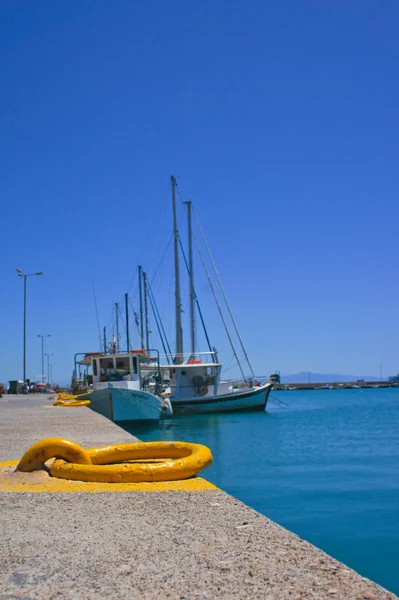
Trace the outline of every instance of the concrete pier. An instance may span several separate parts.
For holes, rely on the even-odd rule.
[[[393,599],[397,597],[378,586],[220,490],[211,489],[203,491],[189,491],[101,493],[13,493],[0,490],[0,598],[27,599],[160,599],[273,599],[288,600],[338,598],[344,600],[362,600]],[[64,436],[86,447],[134,441],[133,437],[116,425],[86,408],[50,408],[52,401],[44,396],[4,396],[0,401],[0,461],[19,459],[30,445],[45,437]]]

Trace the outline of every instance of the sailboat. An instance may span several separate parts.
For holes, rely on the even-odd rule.
[[[239,382],[227,381],[222,379],[222,365],[219,361],[217,351],[210,346],[207,352],[197,352],[195,336],[195,304],[196,296],[194,287],[192,242],[193,234],[192,230],[191,203],[186,201],[188,225],[188,240],[189,250],[188,265],[190,292],[190,325],[191,343],[190,352],[184,354],[183,349],[183,341],[182,318],[179,264],[179,237],[177,223],[176,198],[176,178],[171,176],[172,192],[175,282],[176,354],[172,357],[167,357],[169,365],[161,365],[162,379],[164,386],[163,396],[169,398],[174,414],[185,414],[255,410],[264,411],[266,407],[268,399],[273,382],[269,381],[262,383],[256,380],[255,376],[244,378]],[[232,346],[236,358],[239,363],[236,352]]]

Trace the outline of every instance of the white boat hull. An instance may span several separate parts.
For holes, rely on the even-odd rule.
[[[258,387],[216,396],[198,397],[179,399],[170,398],[174,414],[194,414],[223,412],[246,411],[265,411],[270,391],[273,385],[271,382]]]
[[[115,422],[130,421],[146,421],[150,420],[155,421],[172,414],[170,403],[150,393],[144,391],[125,388],[111,386],[95,390],[86,396],[91,401],[90,408]]]

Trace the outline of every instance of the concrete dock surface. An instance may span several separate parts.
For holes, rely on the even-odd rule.
[[[215,489],[193,492],[189,491],[101,493],[24,493],[0,492],[0,599],[6,599],[149,599],[273,599],[288,600],[338,598],[344,600],[363,600],[391,599],[398,598],[222,491]],[[45,395],[36,396],[4,396],[0,401],[0,461],[19,459],[31,444],[46,437],[66,437],[86,447],[131,442],[136,439],[121,428],[87,408],[51,408],[52,401]]]

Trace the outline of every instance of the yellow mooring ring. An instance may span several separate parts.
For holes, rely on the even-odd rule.
[[[85,400],[79,399],[79,395],[75,395],[65,394],[60,392],[57,399],[52,406],[71,407],[86,406],[90,405],[90,400]]]
[[[172,481],[188,479],[212,464],[212,453],[206,446],[183,442],[158,442],[123,444],[106,446],[97,448],[85,449],[73,442],[62,438],[47,438],[35,444],[27,450],[16,468],[17,470],[28,472],[44,468],[44,463],[51,458],[56,458],[49,468],[52,477],[85,482],[126,483]]]
[[[52,405],[58,407],[58,406],[63,407],[73,407],[86,406],[90,405],[90,400],[86,400],[74,401],[73,400],[69,401],[58,400]]]

